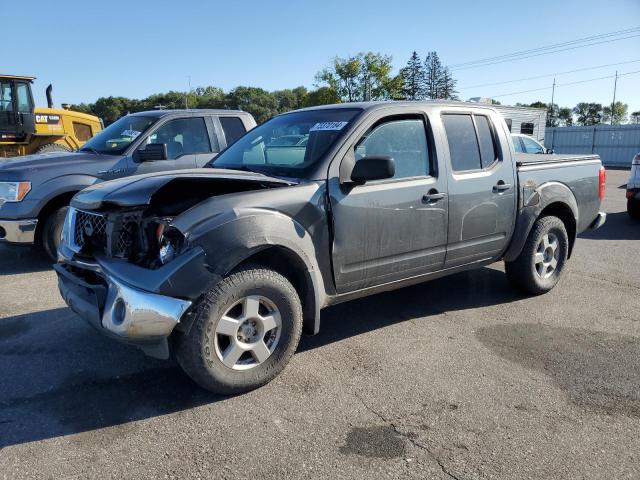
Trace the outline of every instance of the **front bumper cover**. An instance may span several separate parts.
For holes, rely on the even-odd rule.
[[[37,219],[30,219],[12,220],[0,219],[0,242],[4,242],[20,244],[33,244],[35,239],[35,234],[38,221]]]
[[[167,338],[176,326],[192,302],[152,293],[132,287],[119,279],[105,275],[99,264],[86,264],[86,270],[77,271],[62,264],[55,264],[54,268],[58,275],[58,284],[60,292],[68,306],[77,314],[98,330],[118,340],[138,346],[151,356],[165,359],[169,356]],[[89,275],[81,276],[81,272],[85,272]]]

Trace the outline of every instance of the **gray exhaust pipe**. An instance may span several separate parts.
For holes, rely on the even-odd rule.
[[[51,93],[52,91],[52,84],[48,84],[50,85],[46,88],[46,96],[47,100],[48,108],[54,108],[54,105]]]

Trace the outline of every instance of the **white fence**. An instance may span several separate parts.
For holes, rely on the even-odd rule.
[[[629,167],[635,154],[640,153],[640,124],[632,125],[602,125],[578,127],[560,127],[546,128],[545,139],[545,147],[554,149],[555,153],[584,154],[596,153],[600,156],[604,166]]]

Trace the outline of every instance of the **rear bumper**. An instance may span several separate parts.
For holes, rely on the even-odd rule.
[[[77,314],[101,332],[121,341],[136,345],[153,357],[168,358],[167,339],[192,302],[155,294],[132,287],[110,276],[104,276],[99,266],[93,263],[85,278],[62,264],[55,264],[54,268],[58,275],[58,284],[60,292],[68,306]]]
[[[0,218],[0,242],[4,242],[20,244],[33,244],[35,239],[35,234],[38,221],[37,219],[5,220]]]
[[[596,218],[589,228],[593,229],[597,229],[599,228],[606,222],[606,218],[607,214],[604,212],[599,212]]]

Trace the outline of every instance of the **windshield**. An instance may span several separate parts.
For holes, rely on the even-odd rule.
[[[139,135],[150,127],[158,119],[153,117],[133,116],[129,115],[118,120],[89,140],[79,151],[91,151],[99,153],[118,155],[123,153],[126,149]]]
[[[316,164],[335,142],[341,133],[361,110],[341,108],[339,109],[323,109],[295,112],[276,117],[248,132],[210,163],[210,167],[219,168],[244,169],[284,176],[302,178],[309,169]]]

